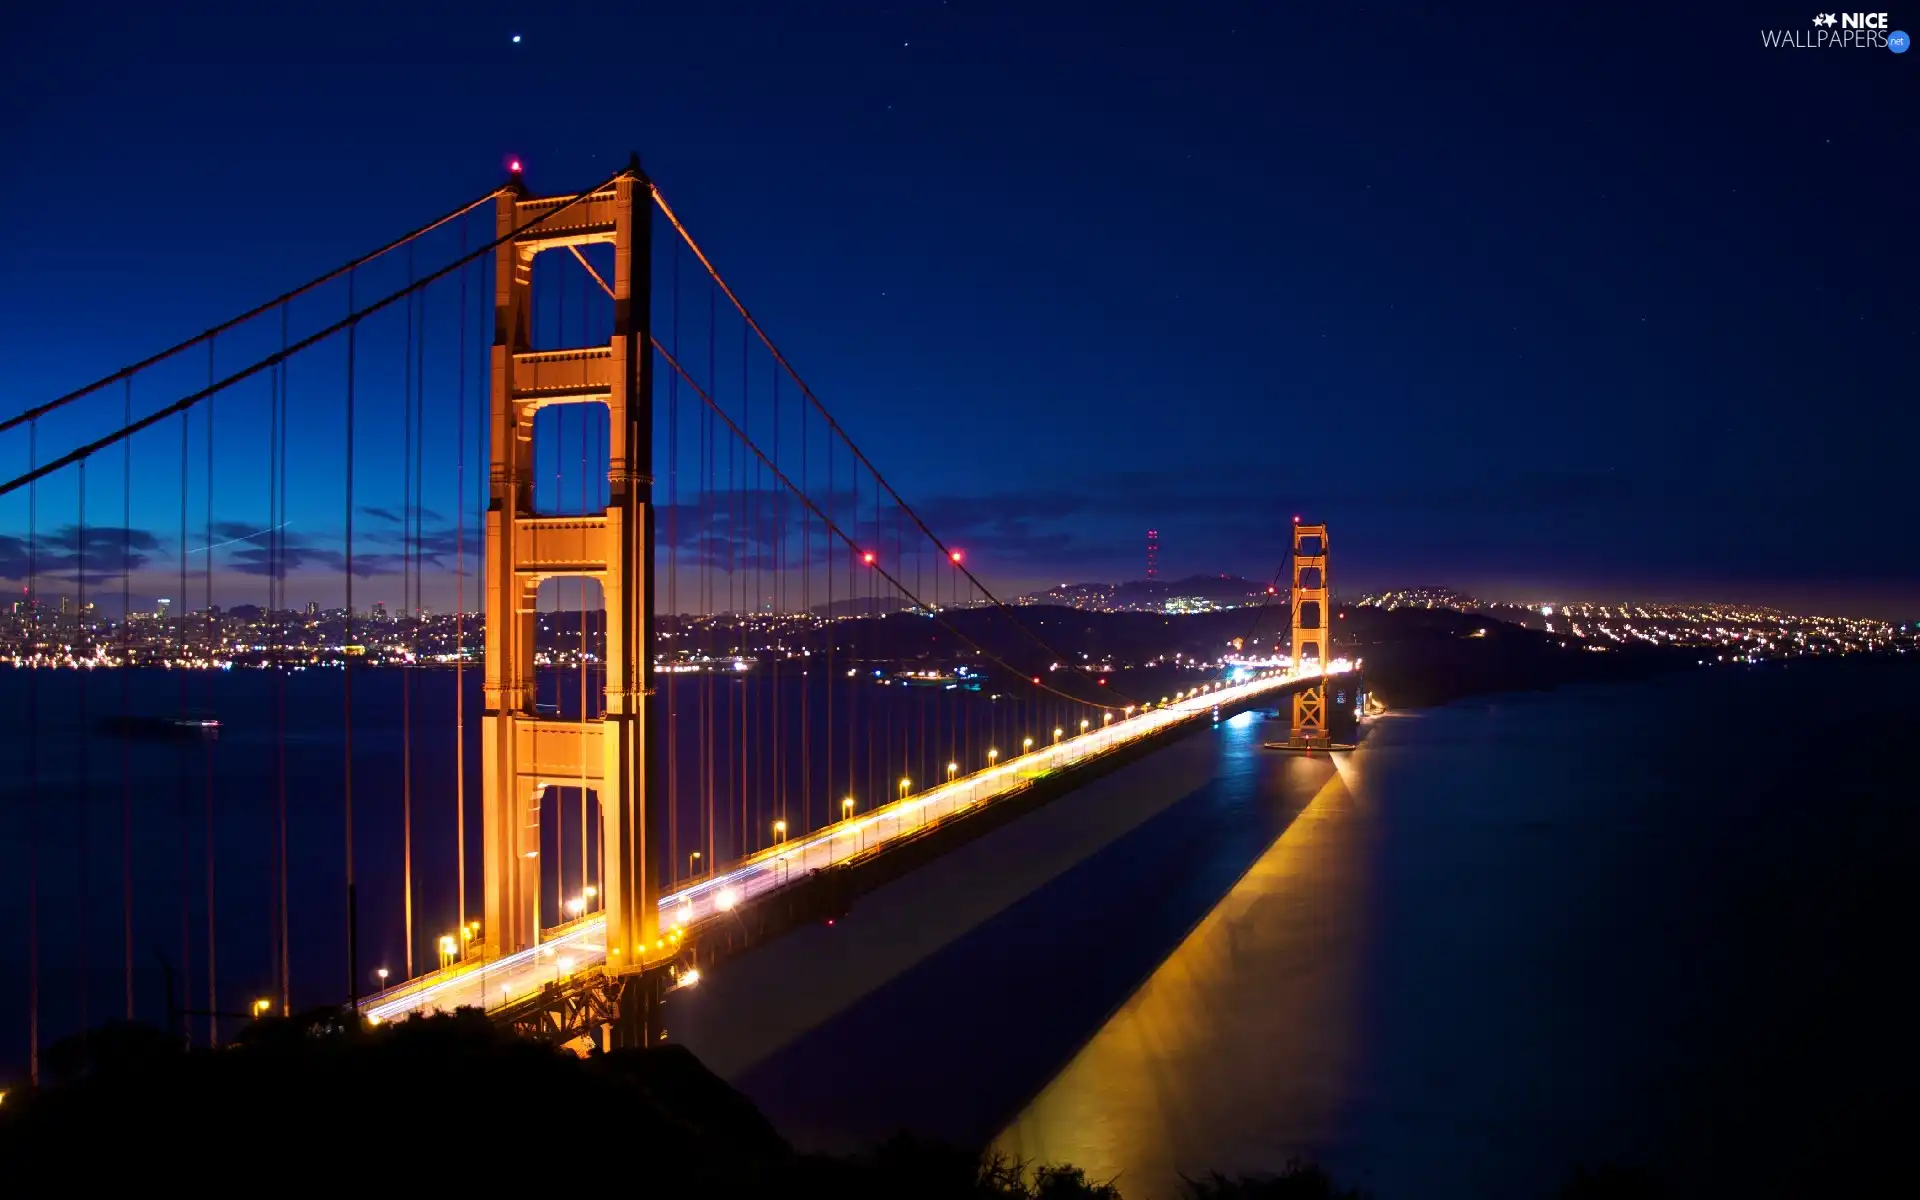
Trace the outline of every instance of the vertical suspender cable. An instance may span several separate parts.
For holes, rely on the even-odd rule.
[[[412,516],[411,565],[414,591],[409,630],[409,677],[417,672],[421,628],[424,617],[423,559],[424,459],[424,413],[426,405],[425,369],[428,316],[426,303],[431,285],[416,294],[419,315],[415,359],[413,427],[412,495],[409,500]],[[414,897],[412,878],[410,790],[413,772],[408,764],[408,795],[405,820],[406,896],[409,959],[413,951],[412,916]],[[456,947],[465,945],[467,935],[463,932],[456,937]],[[406,755],[411,758],[410,723]],[[409,978],[413,974],[409,963]]]
[[[277,844],[284,805],[284,758],[283,681],[280,676],[282,655],[277,546],[279,461],[277,451],[281,418],[280,399],[285,363],[276,363],[268,374],[269,398],[269,429],[266,445],[268,508],[267,533],[267,601],[264,609],[270,628],[270,661],[274,674],[276,769],[275,840]],[[281,968],[281,949],[278,935],[280,873],[284,868],[275,849],[270,849],[268,934],[269,966],[277,1001]],[[285,307],[281,308],[284,329]],[[276,1003],[274,1012],[283,1012]]]
[[[39,791],[38,787],[39,739],[38,671],[41,667],[39,651],[40,616],[37,597],[37,481],[29,485],[29,515],[27,611],[34,638],[28,676],[28,785],[29,825],[28,908],[28,1001],[29,1079],[36,1088],[39,1083],[39,1029],[40,968],[38,906],[39,854]],[[29,465],[37,470],[37,420],[29,423]]]
[[[272,518],[269,549],[270,613],[275,632],[276,803],[276,867],[275,926],[273,933],[277,1010],[283,1017],[290,1015],[290,989],[286,781],[286,624],[289,620],[284,555],[286,512],[286,450],[290,372],[284,360],[277,368],[278,377],[274,403],[273,441],[269,448],[272,470],[270,478]],[[283,354],[289,341],[289,310],[284,303],[280,310]]]
[[[588,764],[583,753],[580,758],[580,775],[578,788],[581,898],[583,914],[591,908],[589,858]],[[578,665],[578,719],[583,725],[589,718],[588,703],[587,634],[587,579],[582,575],[578,581],[579,660]],[[581,467],[580,489],[582,514],[587,513],[590,500],[590,485],[594,474],[590,458],[588,409],[580,407]],[[581,312],[582,337],[578,345],[588,345],[591,334],[588,318],[589,304],[588,280],[583,278]],[[658,803],[658,798],[651,798],[649,803]],[[642,654],[649,648],[641,647]]]
[[[808,659],[803,646],[801,682],[801,795],[803,830],[810,831],[813,794],[811,767],[810,691],[812,683],[812,673],[807,666]],[[793,627],[801,631],[802,642],[810,645],[812,616],[811,595],[812,509],[802,506],[803,531],[801,541],[801,591],[800,614],[802,619]],[[801,462],[801,487],[804,495],[808,488],[807,420],[805,407],[801,405],[799,439]],[[824,797],[827,807],[826,823],[831,823],[836,806],[831,795]]]
[[[464,670],[465,656],[464,620],[465,610],[465,574],[464,535],[466,443],[465,428],[466,322],[468,267],[462,266],[459,279],[458,340],[455,399],[456,433],[456,584],[454,701],[455,723],[455,760],[456,910],[462,938],[466,936],[465,841],[464,824],[465,802]],[[460,226],[462,260],[466,258],[468,243],[468,222],[463,220]]]
[[[426,303],[431,285],[417,293],[419,319],[416,344],[412,443],[414,455],[412,466],[413,494],[410,499],[412,518],[411,562],[414,591],[409,632],[409,674],[417,673],[422,625],[424,618],[423,552],[424,530],[424,415],[426,404],[425,368],[428,315]],[[406,891],[409,917],[413,906],[413,890],[411,880],[411,824],[409,803],[405,833],[408,875]],[[409,919],[409,953],[413,944]],[[464,944],[464,933],[455,944]],[[409,768],[408,779],[411,784],[412,772]],[[412,751],[409,736],[408,755]]]
[[[189,881],[190,877],[190,814],[187,790],[187,743],[181,742],[178,762],[177,797],[179,833],[178,858],[181,934],[182,939],[180,968],[181,990],[178,1011],[181,1015],[179,1030],[191,1046],[191,1027],[183,1015],[191,1006],[191,929]],[[188,509],[190,474],[190,410],[182,410],[180,477],[179,587],[177,592],[180,614],[175,624],[180,634],[179,642],[184,645],[189,624],[186,614],[187,596]],[[175,665],[180,672],[178,701],[183,717],[188,703],[188,669],[195,659],[190,655]]]
[[[135,1013],[133,974],[131,792],[129,742],[123,737],[121,741],[122,794],[121,799],[122,938],[126,1020],[133,1021]],[[122,597],[120,652],[120,709],[123,720],[128,715],[131,666],[130,643],[131,501],[131,438],[123,444]],[[124,388],[124,424],[132,424],[131,394],[132,382],[129,377]]]
[[[857,735],[856,730],[859,689],[866,681],[856,678],[856,684],[848,690],[847,738],[848,752],[849,794],[856,794]],[[858,618],[856,567],[857,553],[849,547],[847,602],[854,621],[848,651],[848,661],[857,666],[860,661],[858,653],[861,625]],[[859,522],[857,477],[850,463],[849,522],[858,538]],[[883,802],[883,794],[875,791],[870,770],[866,776],[867,803],[869,807]]]
[[[345,632],[343,646],[344,783],[343,800],[348,959],[348,1005],[357,1012],[359,993],[357,925],[357,901],[354,866],[353,793],[353,648],[354,622],[353,591],[353,486],[357,320],[352,320],[347,329],[347,359],[345,409],[345,533],[344,542]],[[355,272],[348,272],[347,296],[349,317],[353,317]]]
[[[784,553],[786,533],[784,522],[784,489],[775,488],[768,516],[771,524],[772,593],[770,608],[773,618],[770,635],[777,640],[771,642],[771,718],[774,792],[772,800],[774,812],[784,827],[788,819],[787,788],[787,772],[792,764],[783,744],[786,731],[782,719],[785,712],[785,696],[780,686],[780,668],[784,655],[784,630],[781,581],[784,568]],[[778,465],[780,418],[778,373],[771,375],[771,449],[776,470]]]
[[[678,401],[677,374],[670,374],[668,387],[667,514],[666,556],[668,629],[684,633],[677,599],[678,531]],[[679,694],[678,675],[672,668],[677,662],[670,658],[664,681],[667,716],[667,788],[669,859],[665,874],[668,879],[678,878],[681,861],[678,812],[679,798],[677,700]],[[671,313],[673,347],[678,355],[681,317],[679,276],[680,250],[676,244],[672,264]]]
[[[779,521],[781,508],[779,495],[771,497],[764,514],[771,535],[762,540],[770,549],[759,557],[761,562],[771,561],[772,593],[767,607],[774,619],[769,628],[769,721],[772,775],[769,801],[772,814],[785,827],[786,812],[785,781],[785,763],[782,744],[784,699],[780,687],[780,654],[777,640],[779,625],[779,575],[781,567],[781,547],[784,530]],[[771,444],[776,464],[779,445],[778,375],[772,375],[771,416]],[[756,497],[765,496],[764,491],[756,485]]]
[[[216,951],[214,761],[213,739],[204,739],[204,811],[205,877],[207,932],[207,974],[208,1036],[209,1046],[218,1046]],[[215,396],[209,395],[206,401],[206,458],[207,468],[205,522],[207,551],[204,573],[207,640],[208,644],[204,696],[210,708],[213,695],[213,669],[217,660],[219,637],[213,603],[214,420]],[[216,339],[208,339],[208,382],[211,387],[216,381],[214,365]]]
[[[702,415],[703,474],[701,535],[699,543],[703,574],[702,611],[707,620],[703,633],[703,647],[710,662],[701,674],[705,706],[703,766],[705,774],[706,869],[710,872],[717,870],[717,827],[716,798],[718,770],[715,754],[716,705],[718,701],[718,689],[711,670],[714,646],[715,610],[713,579],[715,560],[711,531],[714,527],[713,493],[716,477],[717,446],[711,409],[705,409]],[[715,382],[717,335],[717,298],[710,288],[708,322],[709,360],[707,377],[710,383]]]
[[[740,454],[740,466],[735,493],[739,516],[732,526],[733,545],[747,557],[739,564],[739,599],[735,608],[736,652],[744,660],[748,647],[747,639],[752,610],[752,546],[742,531],[750,535],[752,525],[750,464],[741,447],[730,445],[730,456]],[[750,778],[750,745],[754,737],[752,683],[743,681],[739,686],[742,817],[741,821],[742,855],[749,853],[757,846],[758,831],[761,827],[758,803],[749,806],[750,797],[756,800]],[[743,428],[750,425],[751,403],[747,360],[748,346],[743,330],[741,349],[741,407]]]
[[[834,579],[833,544],[830,533],[823,529],[823,569],[827,590],[824,627],[826,664],[825,691],[825,773],[828,804],[837,806],[833,810],[845,814],[847,809],[838,807],[833,766],[833,724],[834,690],[838,683],[838,675],[834,668],[834,657],[839,627],[837,614],[834,608]],[[834,511],[833,447],[830,438],[827,443],[825,498],[828,514]],[[857,801],[850,778],[845,797]]]
[[[737,783],[740,807],[738,823],[734,826],[735,858],[745,857],[752,849],[749,839],[748,796],[745,775],[745,744],[749,735],[744,722],[745,704],[744,695],[745,685],[728,689],[729,774],[734,776],[731,748],[737,741],[742,748]],[[734,646],[736,655],[745,650],[740,640],[740,606],[736,597],[736,575],[735,562],[741,524],[739,487],[736,471],[737,439],[728,439],[728,524],[727,555],[728,617],[735,629]],[[714,386],[718,385],[717,377],[713,377]],[[734,789],[730,780],[730,795]]]
[[[78,836],[78,860],[75,871],[80,889],[79,1022],[82,1039],[86,1038],[90,1026],[89,1013],[92,939],[91,935],[90,840],[90,755],[82,753],[77,764]],[[71,654],[78,670],[76,695],[79,715],[79,734],[84,739],[87,729],[87,678],[91,668],[82,658],[92,634],[86,608],[86,574],[89,560],[86,519],[86,462],[84,458],[77,466],[78,523],[75,530],[76,628]]]
[[[400,513],[402,528],[402,598],[400,606],[402,619],[411,619],[416,615],[409,611],[409,589],[413,568],[412,550],[414,466],[414,409],[424,399],[416,395],[415,374],[416,337],[414,316],[419,297],[410,295],[406,307],[403,365],[403,495]],[[411,852],[411,808],[412,754],[411,746],[412,662],[402,665],[402,723],[403,923],[405,978],[414,978]],[[415,249],[410,242],[407,257],[407,275],[409,286],[415,281]]]

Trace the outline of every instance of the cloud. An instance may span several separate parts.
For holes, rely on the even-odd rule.
[[[87,526],[83,532],[78,525],[67,525],[30,539],[24,536],[0,534],[0,578],[12,581],[25,580],[31,575],[54,581],[84,584],[119,578],[123,573],[138,570],[152,561],[163,543],[151,531],[113,526]]]
[[[485,533],[476,520],[463,530],[451,525],[424,524],[417,532],[403,529],[398,511],[365,507],[361,511],[379,522],[373,529],[355,529],[352,574],[359,578],[402,574],[417,562],[423,572],[453,573],[463,542],[469,575],[478,564]],[[274,531],[249,522],[221,521],[213,524],[216,567],[250,576],[283,578],[296,572],[316,570],[345,573],[347,567],[344,530],[313,535],[290,524]],[[424,523],[441,520],[432,509],[417,509]],[[221,542],[241,542],[238,547]]]
[[[417,506],[404,506],[399,509],[379,506],[363,506],[358,510],[364,515],[396,525],[403,524],[411,517],[423,525],[427,522],[445,522],[444,516],[433,509]]]
[[[876,504],[870,491],[841,490],[810,495],[818,514],[785,489],[765,488],[703,494],[656,507],[656,535],[685,569],[772,570],[778,563],[796,570],[809,554],[813,565],[844,564],[853,547],[875,550],[890,568],[937,563],[942,552],[920,532],[914,518],[888,499]],[[1053,571],[1108,561],[1116,548],[1114,540],[1070,528],[1071,518],[1089,518],[1101,502],[1103,488],[1083,493],[1051,488],[980,496],[947,496],[913,504],[913,510],[945,545],[992,564],[995,571]],[[839,534],[830,531],[819,513],[831,519]],[[1087,520],[1086,529],[1102,523]]]

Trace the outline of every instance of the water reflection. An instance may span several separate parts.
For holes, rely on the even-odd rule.
[[[1097,1177],[1117,1177],[1130,1197],[1176,1195],[1180,1172],[1271,1170],[1295,1154],[1322,1154],[1331,1140],[1357,1070],[1357,996],[1361,973],[1371,822],[1362,800],[1367,749],[1342,760],[1302,811],[1180,945],[998,1137],[999,1149],[1035,1161],[1070,1161]],[[1324,761],[1301,760],[1288,770],[1325,770]]]

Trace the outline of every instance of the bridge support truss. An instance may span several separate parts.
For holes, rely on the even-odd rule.
[[[1327,527],[1323,524],[1305,525],[1296,522],[1293,533],[1291,599],[1292,621],[1290,656],[1297,668],[1312,659],[1324,668],[1332,662],[1329,595]],[[1301,749],[1327,749],[1331,745],[1328,721],[1327,686],[1323,680],[1294,694],[1289,747]]]
[[[659,1044],[667,1033],[662,1022],[662,999],[675,982],[674,972],[660,967],[619,975],[597,966],[580,977],[552,983],[491,1014],[494,1022],[528,1039],[561,1046],[584,1039],[601,1051],[643,1048]]]
[[[651,185],[636,162],[610,185],[586,196],[528,197],[516,180],[497,200],[495,283],[495,336],[491,354],[490,503],[486,518],[486,598],[482,757],[484,952],[505,955],[537,944],[541,929],[540,809],[546,786],[583,786],[597,797],[603,853],[598,887],[605,909],[609,975],[639,973],[659,938],[657,907],[666,811],[646,706],[652,691],[652,366],[650,308]],[[602,589],[606,618],[604,715],[570,722],[542,718],[535,709],[535,605],[542,580],[558,577],[592,578]],[[534,509],[534,423],[542,406],[601,403],[609,409],[608,508],[596,515],[543,518]],[[614,332],[605,345],[537,350],[531,345],[533,268],[542,252],[611,243]],[[564,207],[543,223],[516,236],[530,221]]]

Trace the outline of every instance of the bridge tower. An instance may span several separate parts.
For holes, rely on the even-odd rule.
[[[540,808],[546,786],[584,786],[597,797],[603,854],[598,887],[605,910],[609,974],[638,973],[659,938],[657,909],[666,806],[660,798],[657,744],[646,713],[653,682],[652,362],[650,311],[651,184],[635,160],[612,184],[584,196],[531,197],[516,175],[496,204],[495,336],[491,353],[490,502],[486,517],[485,646],[482,746],[484,952],[504,955],[533,946],[562,915],[541,912]],[[557,577],[593,578],[601,586],[606,615],[604,715],[569,722],[542,717],[534,705],[535,607],[541,581]],[[603,403],[609,411],[609,505],[601,515],[537,516],[533,505],[534,418],[542,406]],[[606,345],[546,349],[532,346],[532,274],[541,253],[597,243],[613,245],[613,334]]]
[[[1327,571],[1328,551],[1327,528],[1324,524],[1302,525],[1296,517],[1293,534],[1291,602],[1292,615],[1291,658],[1297,669],[1310,657],[1324,668],[1332,662],[1329,593]],[[1330,746],[1326,683],[1322,681],[1295,693],[1293,698],[1290,747],[1322,750]]]

